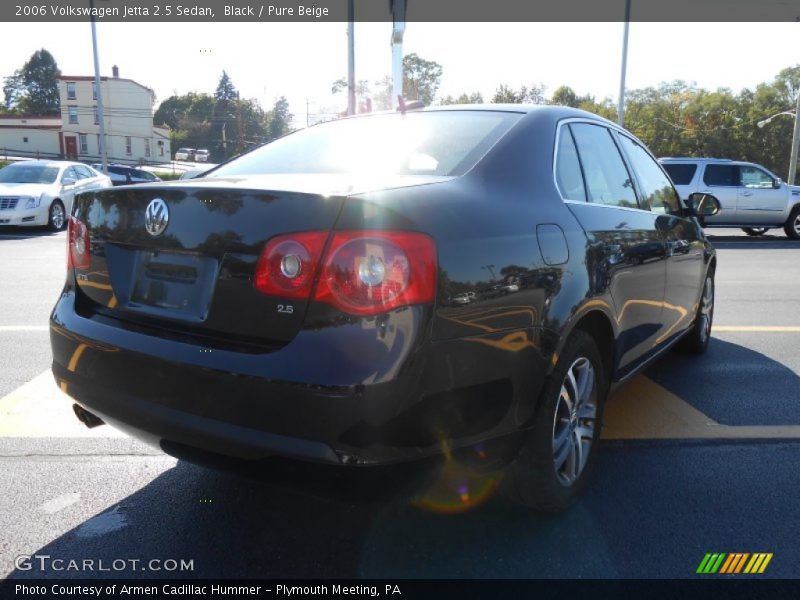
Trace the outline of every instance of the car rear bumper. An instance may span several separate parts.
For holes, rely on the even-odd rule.
[[[334,465],[380,465],[419,459],[520,431],[530,423],[550,358],[541,348],[549,346],[549,336],[536,328],[514,333],[515,346],[507,344],[508,331],[437,342],[412,340],[377,351],[363,340],[381,334],[355,323],[324,330],[303,330],[291,343],[270,353],[254,354],[209,348],[145,333],[127,325],[80,315],[74,310],[75,291],[66,289],[51,315],[52,368],[58,385],[78,403],[107,422],[169,452],[177,445],[226,456],[254,460],[280,456]],[[426,309],[414,307],[401,310],[419,315]],[[371,351],[359,354],[361,345]]]

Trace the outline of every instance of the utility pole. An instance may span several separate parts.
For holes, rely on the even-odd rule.
[[[392,94],[391,103],[392,109],[396,109],[398,105],[398,97],[403,96],[403,51],[402,47],[405,28],[406,0],[392,0],[391,5],[393,17],[393,27],[391,40],[392,50]]]
[[[623,123],[625,96],[628,45],[630,18],[631,0],[626,0],[625,19],[623,39],[622,60],[621,66],[620,87],[618,106],[618,125],[622,127]]]
[[[348,116],[354,115],[356,111],[355,84],[355,60],[354,55],[355,51],[354,36],[354,0],[348,0],[348,105],[347,112]]]
[[[242,117],[240,95],[237,90],[237,131],[238,135],[237,148],[237,154],[240,154],[244,152],[243,126]]]
[[[796,176],[798,157],[798,152],[800,144],[800,90],[798,90],[793,133],[791,154],[788,178],[788,185],[794,185]]]
[[[91,16],[91,26],[93,49],[93,53],[95,76],[95,84],[97,100],[97,106],[99,126],[99,152],[101,156],[102,170],[104,174],[108,175],[108,165],[105,133],[104,112],[103,97],[101,85],[99,61],[95,17]],[[90,7],[94,9],[94,0],[90,0]],[[94,14],[94,10],[90,11]]]

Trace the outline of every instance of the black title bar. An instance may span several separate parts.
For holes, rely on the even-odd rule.
[[[407,22],[617,22],[625,20],[626,2],[630,2],[630,20],[646,22],[783,22],[800,21],[800,0],[405,0]],[[348,0],[187,0],[38,0],[1,0],[0,5],[0,22],[54,22],[85,21],[93,17],[98,21],[137,22],[342,22],[348,21]],[[361,22],[392,22],[392,0],[355,0],[355,20]]]

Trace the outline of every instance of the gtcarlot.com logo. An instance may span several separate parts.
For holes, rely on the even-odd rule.
[[[84,558],[80,559],[72,559],[58,558],[47,555],[37,554],[35,555],[23,555],[17,556],[14,562],[15,568],[20,571],[47,571],[96,572],[145,571],[194,571],[194,560],[178,559],[141,559],[137,558],[97,559]]]
[[[697,574],[759,574],[764,573],[773,556],[773,553],[706,553],[696,571]]]

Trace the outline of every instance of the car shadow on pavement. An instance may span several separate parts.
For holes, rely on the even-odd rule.
[[[721,424],[738,426],[755,425],[800,425],[800,414],[797,409],[800,404],[800,375],[793,369],[758,351],[740,344],[712,337],[709,349],[701,356],[671,352],[645,371],[645,375]],[[785,343],[792,343],[790,338],[784,337]]]

